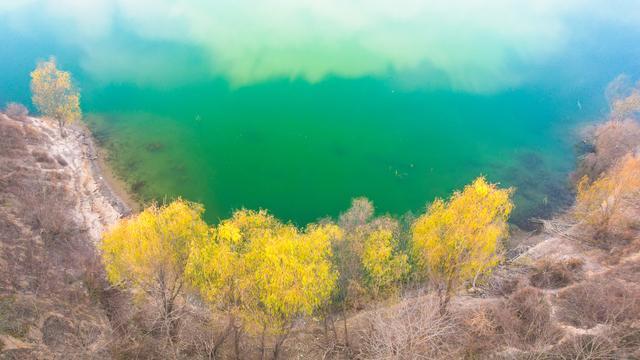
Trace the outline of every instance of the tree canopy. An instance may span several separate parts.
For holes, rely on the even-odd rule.
[[[507,220],[513,208],[511,197],[513,189],[499,189],[496,184],[488,183],[483,177],[479,177],[461,191],[454,193],[448,201],[437,199],[431,204],[426,213],[420,216],[413,225],[413,256],[419,269],[437,284],[440,296],[441,310],[445,311],[452,293],[465,281],[471,280],[493,268],[500,260],[500,241],[508,235],[508,227]]]
[[[49,60],[38,63],[36,68],[31,74],[31,84],[32,100],[37,109],[45,116],[55,119],[61,128],[68,124],[81,119],[80,100],[80,96],[79,92],[72,82],[72,78],[70,73],[58,69],[54,57]]]

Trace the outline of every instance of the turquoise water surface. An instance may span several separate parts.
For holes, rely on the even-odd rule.
[[[90,6],[70,5],[73,11],[61,12],[45,1],[15,2],[13,6],[0,6],[0,42],[3,46],[0,64],[0,102],[17,101],[29,104],[28,74],[38,60],[55,54],[60,67],[72,71],[81,90],[85,119],[102,145],[108,149],[114,169],[144,201],[179,196],[206,204],[208,220],[214,222],[240,207],[269,209],[280,218],[301,224],[345,211],[353,197],[366,196],[373,200],[378,210],[398,215],[420,211],[436,196],[445,196],[480,175],[517,189],[514,223],[526,226],[528,217],[545,216],[570,202],[566,179],[575,162],[575,125],[599,118],[608,110],[602,93],[608,81],[620,73],[640,74],[637,23],[614,13],[607,16],[524,2],[517,7],[487,5],[481,15],[471,6],[456,15],[431,2],[400,1],[393,12],[388,2],[372,1],[361,11],[350,1],[325,3],[280,1],[238,2],[137,2],[138,7],[113,0],[95,1]],[[397,10],[412,3],[417,8]]]

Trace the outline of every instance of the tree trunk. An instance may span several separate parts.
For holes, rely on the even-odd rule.
[[[236,360],[240,360],[241,359],[240,354],[240,340],[242,333],[242,326],[234,326],[234,348],[235,356]]]
[[[273,355],[274,355],[274,360],[278,360],[282,346],[290,333],[291,330],[293,326],[292,322],[286,329],[284,333],[277,338],[275,343]]]
[[[264,324],[263,327],[261,334],[261,339],[260,346],[261,354],[260,359],[263,360],[264,360],[265,354],[265,342],[266,328],[266,324]]]
[[[348,349],[349,347],[349,337],[347,323],[346,304],[343,304],[342,308],[343,322],[345,338],[345,345]]]
[[[215,359],[217,359],[219,350],[221,346],[224,342],[235,326],[235,319],[233,315],[229,315],[229,322],[227,326],[223,331],[223,332],[215,342],[212,351],[214,360]]]
[[[447,279],[446,286],[445,284],[444,292],[443,296],[440,297],[440,302],[439,307],[440,315],[444,315],[443,316],[447,313],[447,309],[451,298],[451,291],[453,283],[453,277],[451,274]]]
[[[65,129],[65,124],[63,120],[58,119],[58,123],[60,134],[62,138],[66,138],[67,135]]]

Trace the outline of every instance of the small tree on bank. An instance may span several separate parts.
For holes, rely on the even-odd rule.
[[[61,133],[64,134],[64,127],[68,124],[76,121],[81,118],[80,102],[80,95],[78,90],[72,83],[72,78],[69,72],[58,70],[55,59],[51,58],[50,60],[38,63],[36,68],[31,74],[31,84],[32,100],[37,109],[45,116],[57,120]]]
[[[189,246],[193,241],[203,242],[209,233],[208,227],[200,217],[204,210],[202,206],[179,199],[162,207],[152,205],[136,216],[122,220],[103,235],[101,247],[103,260],[109,281],[117,285],[123,284],[133,289],[134,294],[147,297],[154,301],[160,310],[161,324],[169,339],[174,337],[178,319],[177,315],[176,302],[184,287],[184,271],[189,255]]]
[[[418,269],[431,279],[437,287],[441,314],[445,314],[452,295],[465,281],[472,280],[489,271],[500,262],[500,241],[509,235],[507,220],[513,208],[511,198],[513,189],[500,189],[494,184],[489,183],[481,176],[461,191],[454,193],[447,202],[438,199],[432,203],[427,212],[418,218],[413,225],[413,253]]]

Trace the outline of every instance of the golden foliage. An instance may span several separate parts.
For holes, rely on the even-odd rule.
[[[208,227],[201,218],[204,208],[199,205],[179,199],[165,206],[152,205],[139,214],[130,218],[122,220],[104,234],[101,246],[103,260],[110,282],[114,284],[126,283],[147,293],[157,291],[176,291],[181,287],[185,265],[187,261],[191,242],[203,242],[210,236]]]
[[[265,211],[240,210],[234,213],[233,217],[220,223],[212,232],[213,236],[211,240],[193,242],[187,269],[188,277],[210,303],[220,305],[226,311],[235,312],[249,322],[283,331],[296,316],[309,315],[328,300],[334,288],[337,275],[329,260],[331,253],[331,239],[340,235],[340,229],[334,225],[310,225],[303,233],[293,225],[283,224]]]
[[[72,84],[71,74],[57,69],[55,59],[52,58],[48,61],[40,62],[31,74],[31,82],[32,100],[34,104],[43,115],[56,119],[61,127],[69,123],[71,123],[81,118],[81,112],[79,103],[80,97],[78,90]]]
[[[481,176],[461,191],[454,193],[447,202],[438,199],[432,203],[427,212],[418,218],[413,225],[413,253],[417,267],[438,285],[441,298],[441,306],[446,307],[451,293],[465,281],[470,280],[492,269],[500,260],[500,241],[508,235],[508,227],[507,220],[513,208],[511,198],[513,189],[500,189],[494,184],[489,183]]]
[[[574,217],[583,222],[600,234],[609,233],[615,234],[625,230],[636,214],[632,211],[634,204],[640,196],[640,155],[628,154],[620,160],[617,164],[595,181],[591,183],[587,176],[583,177],[578,186]]]
[[[618,162],[622,157],[640,146],[640,124],[635,120],[631,119],[619,120],[610,120],[596,127],[590,137],[590,142],[593,144],[594,152],[588,154],[581,160],[577,170],[573,177],[576,183],[586,176],[592,179],[598,178],[602,173],[606,171]]]
[[[358,307],[365,297],[371,297],[375,298],[381,295],[388,295],[396,292],[400,283],[409,272],[408,256],[399,249],[399,225],[397,221],[387,216],[374,218],[374,205],[367,198],[357,198],[352,200],[352,207],[340,216],[339,222],[344,234],[342,238],[336,238],[334,242],[334,261],[340,273],[338,300],[348,307]]]
[[[397,251],[397,240],[391,230],[382,228],[375,230],[369,234],[364,245],[364,250],[362,256],[362,262],[367,278],[368,285],[376,295],[390,290],[409,272],[408,255]]]
[[[246,260],[255,297],[255,308],[261,309],[266,318],[278,330],[283,330],[296,316],[310,315],[328,300],[334,288],[337,275],[329,260],[331,253],[330,239],[339,235],[340,231],[335,225],[318,226],[310,225],[303,234],[291,225],[284,225],[274,232],[263,234],[252,241]]]
[[[282,225],[272,216],[265,211],[240,210],[235,212],[231,218],[223,221],[216,227],[211,230],[212,237],[192,242],[189,259],[186,268],[188,278],[193,286],[197,288],[206,300],[226,311],[238,311],[245,297],[248,284],[246,262],[246,255],[253,240],[264,234],[273,232]]]

